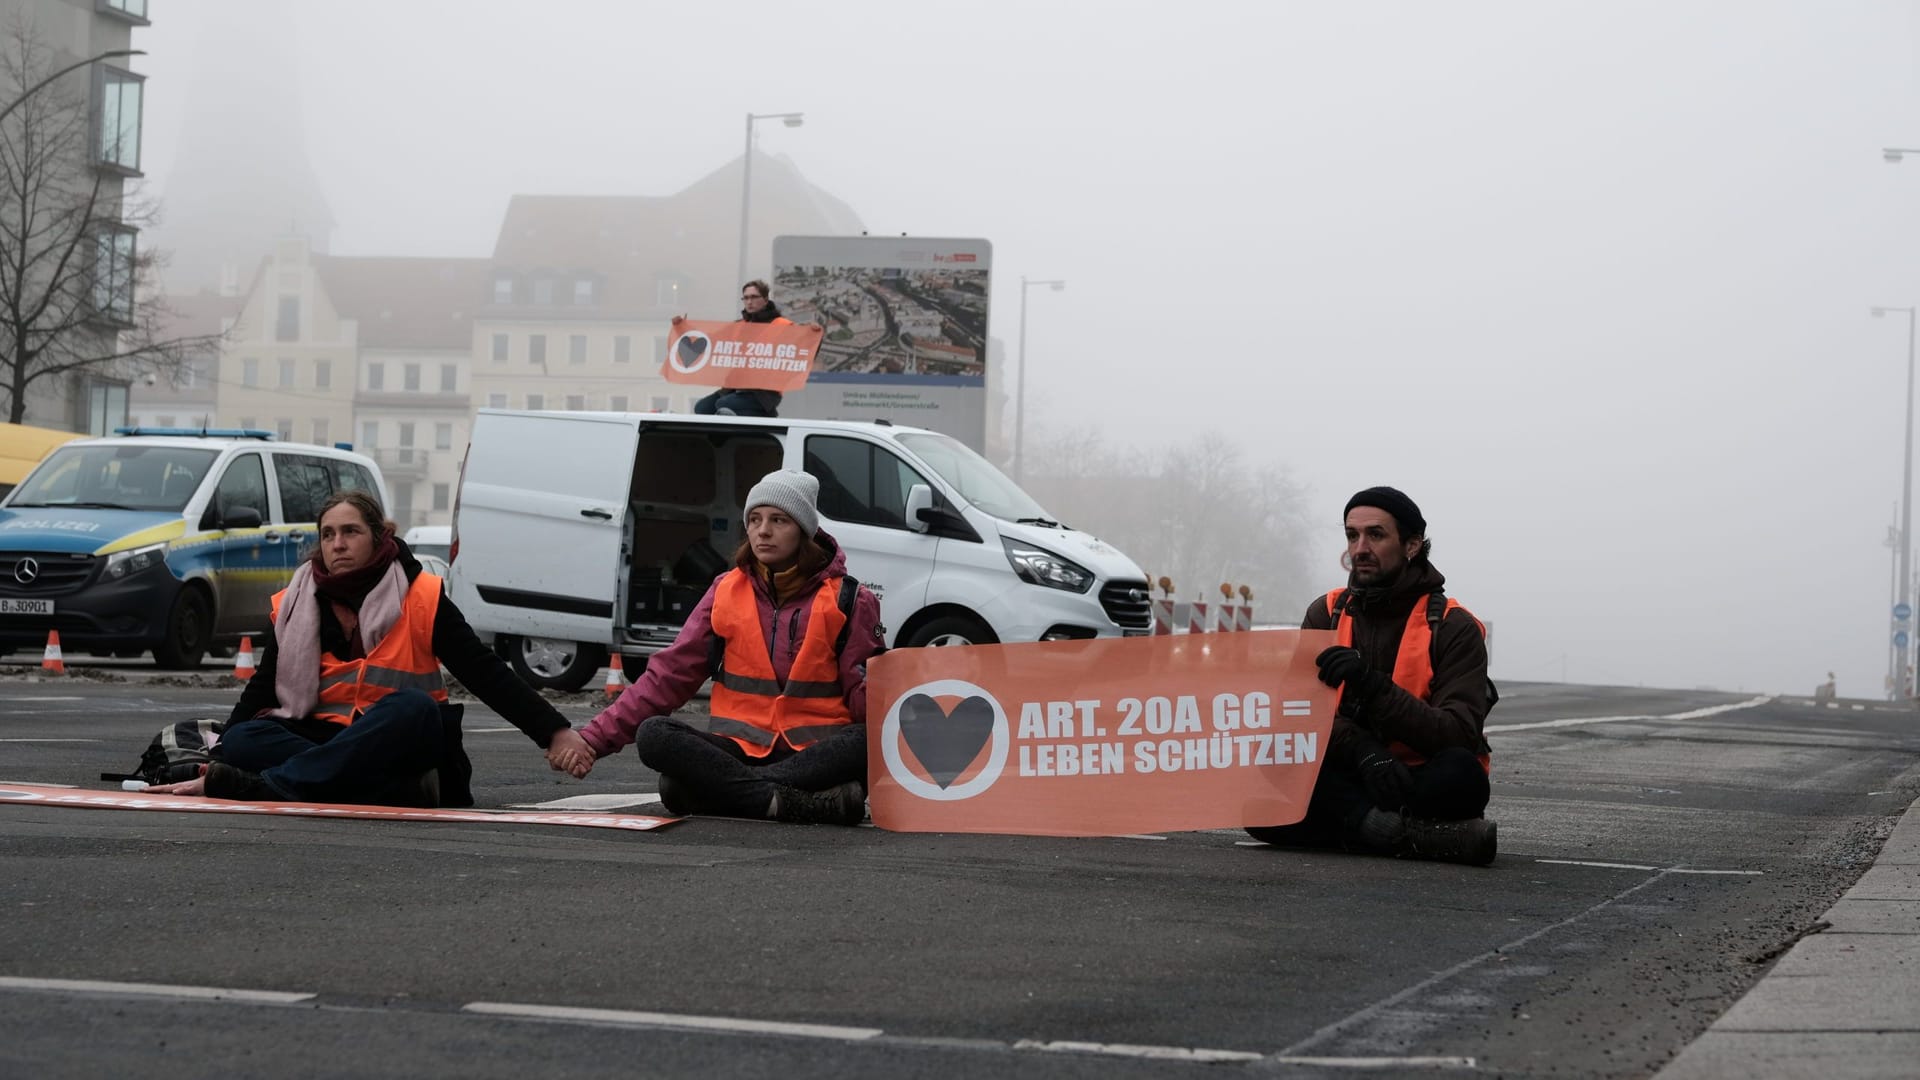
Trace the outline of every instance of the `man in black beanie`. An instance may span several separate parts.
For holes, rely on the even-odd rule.
[[[1489,679],[1484,627],[1463,607],[1443,594],[1445,578],[1431,563],[1425,520],[1415,502],[1397,489],[1382,486],[1361,490],[1348,501],[1344,514],[1349,584],[1312,602],[1302,621],[1303,629],[1335,629],[1339,642],[1316,657],[1322,681],[1341,690],[1340,705],[1305,819],[1295,825],[1248,828],[1252,836],[1273,844],[1326,847],[1485,865],[1495,860],[1497,827],[1483,816],[1489,797],[1489,748],[1483,733],[1485,719],[1497,696]]]

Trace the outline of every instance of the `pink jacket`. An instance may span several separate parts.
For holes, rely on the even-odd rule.
[[[642,675],[579,733],[601,758],[633,742],[639,723],[652,717],[668,715],[686,704],[710,677],[711,612],[715,591],[711,585],[671,645],[650,657]],[[763,575],[752,573],[765,639],[770,643],[776,678],[784,685],[810,621],[812,600],[825,578],[845,575],[845,555],[829,535],[822,531],[815,537],[833,553],[829,565],[786,602],[776,608]],[[884,645],[877,598],[863,586],[858,591],[848,627],[847,643],[839,657],[839,678],[854,723],[866,723],[866,663]]]

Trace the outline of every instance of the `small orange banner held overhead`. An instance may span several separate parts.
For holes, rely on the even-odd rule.
[[[824,331],[817,325],[680,320],[674,324],[662,373],[668,382],[732,388],[757,389],[785,392],[796,390],[807,382]]]
[[[1332,725],[1337,696],[1318,679],[1313,657],[1335,642],[1331,631],[1277,630],[889,651],[869,662],[869,769],[873,823],[890,830],[1088,836],[1291,824],[1303,818]]]

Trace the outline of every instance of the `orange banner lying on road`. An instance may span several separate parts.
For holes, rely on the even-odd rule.
[[[0,783],[0,804],[52,806],[125,810],[255,814],[297,817],[320,817],[442,822],[541,824],[614,828],[639,831],[652,830],[681,819],[634,815],[616,815],[570,812],[542,813],[481,811],[441,808],[414,808],[361,805],[225,800],[191,796],[153,795],[14,783]]]
[[[1330,631],[1273,630],[1230,634],[1103,639],[887,652],[868,665],[870,806],[875,825],[892,830],[1049,835],[1108,835],[1288,824],[1303,818],[1332,724],[1336,693],[1318,680],[1313,657],[1335,642]]]
[[[821,326],[813,325],[681,320],[675,323],[662,373],[668,382],[788,392],[802,387],[808,379],[823,333]]]

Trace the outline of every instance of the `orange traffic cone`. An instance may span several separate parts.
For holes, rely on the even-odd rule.
[[[236,661],[233,673],[235,679],[244,681],[251,680],[255,673],[255,661],[250,636],[243,636],[242,641],[236,655]]]
[[[615,698],[619,696],[625,684],[621,653],[615,652],[611,656],[605,688],[605,693],[608,698]]]
[[[61,647],[57,630],[50,630],[43,657],[41,669],[50,674],[63,675],[66,671],[63,661]]]

